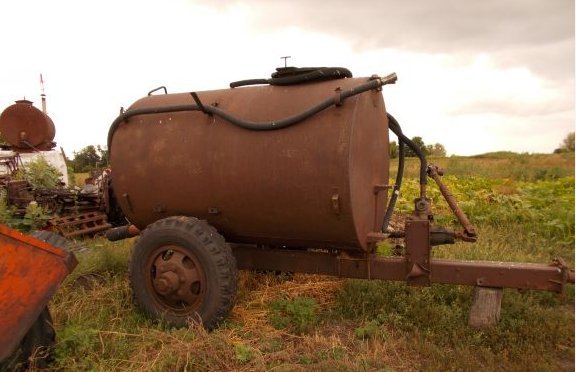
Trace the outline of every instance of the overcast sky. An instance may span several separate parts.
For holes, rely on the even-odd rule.
[[[106,144],[107,130],[122,106],[126,107],[158,86],[165,85],[170,92],[194,91],[226,88],[231,81],[266,77],[283,63],[280,56],[292,56],[288,63],[295,66],[340,66],[349,68],[355,76],[398,74],[398,84],[383,88],[388,111],[396,117],[409,137],[421,136],[426,143],[443,143],[449,154],[469,155],[502,150],[551,153],[574,128],[574,0],[403,0],[332,0],[328,1],[286,0],[169,0],[29,1],[5,0],[0,3],[0,111],[24,96],[40,107],[39,74],[43,74],[48,102],[48,113],[56,125],[56,140],[69,156],[87,145]]]

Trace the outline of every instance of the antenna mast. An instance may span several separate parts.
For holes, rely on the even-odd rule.
[[[291,58],[291,56],[284,56],[279,58],[284,59],[284,68],[287,68],[287,59]]]
[[[42,112],[45,114],[47,114],[46,103],[46,97],[44,83],[42,74],[40,74],[41,95],[42,108]]]

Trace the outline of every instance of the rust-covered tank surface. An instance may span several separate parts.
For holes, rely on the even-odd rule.
[[[6,108],[0,115],[0,132],[7,142],[14,147],[20,149],[25,149],[48,150],[54,147],[55,127],[53,122],[50,117],[40,110],[33,106],[31,101],[23,100],[19,100],[14,104]]]
[[[167,110],[170,106],[194,105],[214,107],[238,118],[254,122],[273,122],[296,115],[323,101],[368,82],[369,78],[347,78],[322,82],[285,86],[267,85],[198,92],[195,100],[191,93],[151,95],[137,101],[126,112],[144,112],[127,117],[111,129],[109,139],[114,191],[127,218],[140,229],[159,219],[175,215],[194,216],[206,220],[230,241],[294,247],[299,246],[366,250],[368,233],[380,230],[387,201],[386,188],[388,181],[388,122],[380,89],[371,89],[342,100],[339,105],[333,105],[296,124],[281,129],[264,131],[243,129],[218,116],[197,110]]]

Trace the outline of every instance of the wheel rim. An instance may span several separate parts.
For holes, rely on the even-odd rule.
[[[191,315],[198,309],[204,298],[207,283],[204,271],[195,256],[190,254],[187,249],[176,245],[160,246],[152,252],[145,268],[146,284],[159,308],[180,315]]]

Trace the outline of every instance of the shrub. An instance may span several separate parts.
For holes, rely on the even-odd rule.
[[[35,160],[28,163],[18,170],[16,174],[16,179],[24,180],[28,182],[34,190],[40,188],[56,188],[60,183],[60,178],[62,175],[57,169],[48,163],[44,157],[40,156]]]

